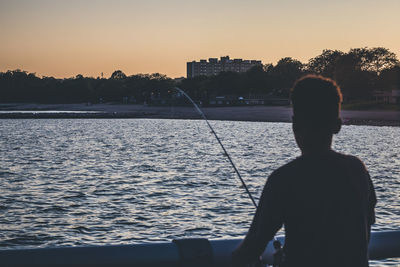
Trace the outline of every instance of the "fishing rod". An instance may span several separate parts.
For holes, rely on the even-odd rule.
[[[182,94],[192,103],[195,108],[205,121],[213,134],[217,140],[223,151],[225,156],[227,157],[235,172],[239,178],[249,197],[256,208],[258,207],[248,188],[239,172],[230,156],[221,141],[217,134],[214,130],[210,123],[205,115],[195,102],[193,101],[191,97],[178,87],[175,87],[176,90]]]

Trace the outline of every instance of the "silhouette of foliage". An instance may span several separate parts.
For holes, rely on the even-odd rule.
[[[113,72],[110,78],[116,80],[122,80],[126,78],[125,72],[124,74],[121,70],[117,70]]]
[[[255,67],[244,73],[230,72],[222,72],[214,76],[199,76],[187,79],[181,79],[178,83],[166,76],[158,73],[148,74],[139,74],[128,76],[120,70],[114,71],[109,79],[86,77],[80,74],[72,78],[58,79],[51,77],[39,77],[34,73],[30,73],[18,69],[0,73],[0,103],[21,102],[34,102],[43,103],[122,102],[144,104],[142,103],[153,104],[175,101],[177,92],[173,88],[178,86],[187,92],[193,99],[206,105],[210,99],[220,96],[229,97],[233,99],[260,96],[287,98],[291,87],[296,79],[307,73],[315,73],[335,79],[341,87],[343,92],[345,101],[350,102],[371,99],[374,90],[387,90],[400,89],[400,63],[395,54],[382,46],[373,48],[353,48],[346,53],[336,50],[323,50],[321,54],[309,60],[306,65],[297,60],[289,57],[282,58],[276,65],[270,64]]]
[[[323,50],[322,54],[309,60],[309,61],[306,67],[307,68],[309,72],[325,76],[325,77],[334,78],[337,60],[344,55],[344,53],[340,51],[336,50]]]

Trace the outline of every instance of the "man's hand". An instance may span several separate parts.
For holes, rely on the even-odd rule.
[[[249,263],[240,255],[240,247],[236,249],[235,249],[232,254],[232,267],[262,267],[266,266],[261,262],[261,256],[255,260]]]

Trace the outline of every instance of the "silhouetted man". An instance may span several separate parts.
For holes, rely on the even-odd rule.
[[[284,258],[283,266],[319,266],[343,266],[360,267],[368,266],[368,245],[370,234],[370,227],[375,221],[374,208],[376,204],[376,197],[372,182],[363,163],[357,157],[337,153],[331,149],[332,136],[340,131],[341,121],[339,114],[342,97],[340,90],[334,81],[320,76],[309,75],[302,78],[295,83],[291,93],[293,108],[293,129],[296,141],[302,153],[300,157],[274,171],[267,180],[255,215],[247,235],[241,245],[233,252],[232,259],[235,266],[243,266],[257,259],[278,230],[284,225],[285,231]]]

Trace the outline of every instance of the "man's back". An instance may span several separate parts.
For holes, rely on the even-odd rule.
[[[304,155],[278,169],[270,176],[259,203],[266,208],[260,218],[267,218],[273,216],[280,217],[285,227],[285,245],[284,249],[288,266],[368,266],[368,259],[367,254],[370,226],[374,221],[374,208],[376,201],[374,190],[368,174],[362,162],[354,157],[344,155],[331,151],[313,155]],[[266,233],[272,237],[274,233]]]
[[[316,75],[307,75],[296,81],[291,91],[291,100],[293,108],[292,128],[296,142],[303,155],[276,170],[268,179],[259,202],[257,210],[245,239],[232,254],[232,262],[240,267],[255,260],[263,251],[268,242],[283,225],[285,226],[285,252],[286,266],[340,266],[363,267],[368,266],[368,244],[371,224],[375,221],[374,208],[377,201],[370,177],[362,162],[354,157],[340,154],[331,150],[333,135],[339,133],[342,123],[339,115],[342,98],[340,89],[334,80]]]

